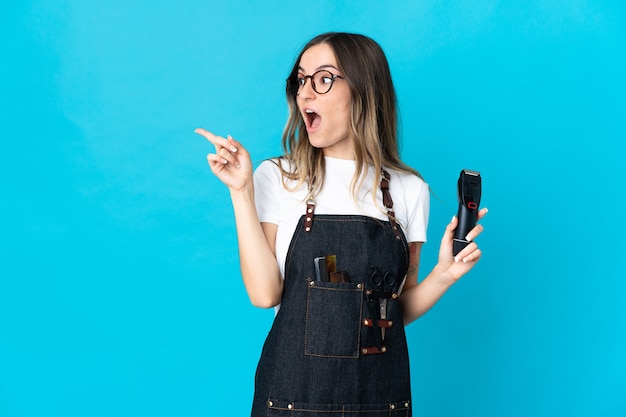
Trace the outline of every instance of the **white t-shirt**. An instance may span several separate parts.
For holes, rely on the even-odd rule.
[[[274,160],[263,162],[254,172],[255,201],[260,222],[272,223],[278,225],[275,250],[278,264],[283,278],[287,251],[299,219],[305,213],[308,190],[306,184],[293,191],[289,191],[284,187],[280,171]],[[356,161],[325,157],[326,174],[323,189],[315,198],[315,214],[356,215],[364,215],[383,220],[388,220],[382,201],[382,191],[377,187],[377,208],[372,200],[371,187],[374,180],[374,169],[370,166],[366,179],[358,192],[356,202],[353,196],[351,184],[356,167]],[[390,169],[386,169],[390,174],[390,192],[397,221],[401,226],[408,242],[426,242],[430,198],[428,185],[415,175]],[[281,159],[282,164],[288,163]]]

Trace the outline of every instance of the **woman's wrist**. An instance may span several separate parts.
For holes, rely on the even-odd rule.
[[[253,186],[245,186],[239,189],[235,189],[229,188],[231,199],[234,203],[238,201],[241,202],[254,202],[254,190]]]
[[[433,275],[439,283],[447,287],[452,285],[457,281],[449,271],[448,268],[438,264],[433,268],[432,273]]]

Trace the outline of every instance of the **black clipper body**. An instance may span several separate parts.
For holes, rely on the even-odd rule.
[[[458,197],[459,201],[458,212],[458,225],[454,232],[453,251],[453,255],[455,256],[470,243],[465,239],[467,235],[476,225],[481,195],[481,177],[479,172],[465,169],[461,171],[458,181]]]

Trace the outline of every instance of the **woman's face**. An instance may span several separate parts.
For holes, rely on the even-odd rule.
[[[324,94],[320,94],[314,91],[311,78],[305,78],[306,82],[297,95],[297,104],[303,118],[311,145],[323,149],[324,156],[346,159],[354,159],[353,140],[350,125],[350,117],[351,95],[347,81],[342,78],[335,78],[331,90]],[[326,42],[311,47],[304,52],[299,63],[298,78],[302,78],[321,70],[326,70],[335,75],[344,76],[338,71],[338,66],[333,49]],[[325,87],[318,82],[316,86],[320,91]]]

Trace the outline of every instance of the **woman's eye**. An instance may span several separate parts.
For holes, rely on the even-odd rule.
[[[305,84],[306,80],[306,78],[302,77],[298,77],[297,80],[297,82],[299,86],[303,86]]]
[[[322,85],[323,84],[327,84],[332,83],[332,77],[326,76],[325,76],[321,78]]]

